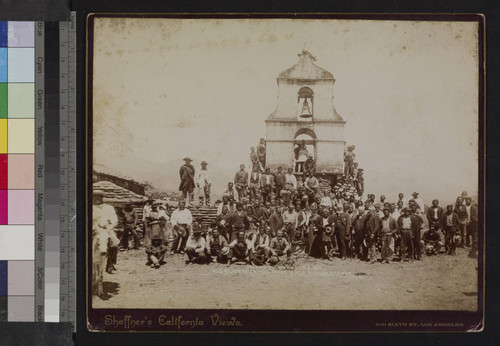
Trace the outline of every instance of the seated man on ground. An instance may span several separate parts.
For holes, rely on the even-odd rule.
[[[267,232],[268,225],[264,222],[259,226],[259,231],[253,240],[253,252],[254,258],[259,258],[259,263],[263,264],[270,256],[270,246],[269,248],[270,243],[269,236]]]
[[[194,224],[192,234],[188,239],[186,245],[185,251],[188,257],[185,264],[194,263],[203,264],[207,262],[206,250],[206,246],[205,239],[201,235],[203,231],[198,225]]]
[[[229,250],[229,246],[226,239],[220,234],[218,228],[214,228],[211,235],[207,236],[206,244],[206,248],[209,258],[209,262],[212,262],[214,258],[219,263],[226,263],[228,258]]]
[[[290,260],[291,254],[291,248],[289,243],[283,236],[283,230],[279,230],[276,237],[271,240],[270,247],[271,256],[269,262],[272,266],[278,263],[285,254],[287,257],[287,261]]]
[[[433,226],[432,224],[430,229],[424,233],[422,241],[425,249],[426,254],[429,256],[433,255],[437,255],[444,244],[441,240],[439,233],[437,233],[434,224]]]
[[[163,238],[160,234],[154,234],[152,238],[151,244],[147,246],[146,250],[147,258],[147,262],[146,264],[152,266],[150,267],[158,269],[161,265],[167,263],[163,260],[167,251],[167,247],[168,246],[164,245]]]
[[[245,238],[245,230],[241,230],[237,232],[237,237],[230,243],[229,248],[230,248],[228,266],[235,262],[239,262],[252,263],[253,257],[253,245],[251,240]]]

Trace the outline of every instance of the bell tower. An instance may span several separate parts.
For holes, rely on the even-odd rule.
[[[279,166],[296,168],[297,161],[303,160],[304,153],[312,154],[316,162],[316,172],[321,173],[343,173],[345,140],[344,133],[345,120],[337,113],[333,104],[333,88],[335,80],[332,74],[315,64],[316,59],[310,52],[303,50],[299,55],[299,60],[297,64],[284,71],[277,76],[278,98],[276,110],[270,114],[266,122],[266,166],[274,170]]]

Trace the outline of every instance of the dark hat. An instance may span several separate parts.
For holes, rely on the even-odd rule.
[[[190,158],[188,157],[187,157],[182,160],[188,162],[194,161]]]
[[[419,193],[417,192],[413,192],[412,195],[413,196],[419,195]]]
[[[266,260],[264,255],[262,254],[255,254],[253,258],[253,263],[258,266],[260,266],[264,265],[265,261]]]
[[[276,256],[271,256],[269,259],[269,263],[272,265],[276,265],[279,261],[279,258]]]
[[[193,224],[193,229],[192,233],[195,234],[199,234],[203,233],[203,232],[200,226],[196,224]]]
[[[202,166],[207,165],[209,164],[205,161],[202,161],[201,164]]]

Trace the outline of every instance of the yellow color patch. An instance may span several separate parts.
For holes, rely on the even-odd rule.
[[[34,119],[8,119],[8,152],[14,154],[30,153],[34,153]]]
[[[0,154],[6,154],[8,149],[7,144],[8,140],[7,133],[8,135],[7,126],[8,122],[7,119],[0,119]]]

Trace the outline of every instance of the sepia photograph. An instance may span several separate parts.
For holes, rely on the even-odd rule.
[[[199,328],[241,322],[227,311],[416,311],[482,312],[482,211],[480,111],[480,29],[478,20],[388,19],[275,18],[222,18],[94,15],[88,23],[89,36],[88,109],[88,285],[89,310],[98,311],[103,326],[131,324],[105,311],[209,309],[218,313],[184,323]],[[174,315],[165,313],[153,322],[159,326],[182,326]]]

